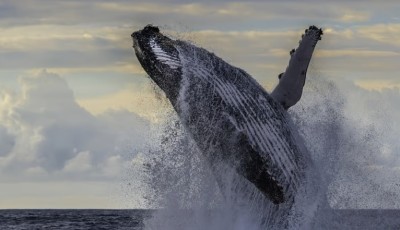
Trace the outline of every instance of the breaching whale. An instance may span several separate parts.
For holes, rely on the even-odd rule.
[[[306,76],[307,69],[315,47],[322,34],[322,30],[314,26],[310,26],[300,40],[299,47],[290,52],[291,57],[286,71],[279,76],[279,83],[272,93],[268,94],[251,76],[241,69],[232,66],[211,52],[184,41],[171,39],[161,33],[158,27],[150,25],[132,34],[133,46],[139,62],[150,77],[165,93],[179,117],[185,128],[190,134],[211,166],[215,170],[221,162],[230,167],[250,182],[274,204],[280,204],[293,201],[296,193],[305,179],[310,157],[307,152],[297,145],[295,139],[286,110],[295,104],[300,99]]]

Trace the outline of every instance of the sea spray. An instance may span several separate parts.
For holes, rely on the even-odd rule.
[[[158,125],[152,144],[146,156],[146,163],[147,181],[151,190],[147,198],[154,207],[162,208],[155,212],[152,218],[146,221],[146,229],[266,229],[284,225],[290,228],[292,222],[298,223],[292,225],[297,227],[299,221],[295,215],[286,216],[291,219],[289,224],[283,222],[270,222],[267,216],[279,215],[279,211],[269,202],[265,201],[263,196],[254,186],[238,176],[229,168],[222,169],[226,187],[221,188],[207,162],[195,143],[185,131],[172,109],[167,114],[165,122]],[[316,210],[309,210],[311,220]]]
[[[349,107],[345,93],[340,90],[334,82],[327,80],[322,76],[317,76],[307,82],[306,92],[299,105],[291,111],[292,116],[305,141],[307,147],[311,153],[320,173],[323,178],[322,182],[331,206],[335,207],[338,202],[343,204],[345,201],[340,201],[340,191],[342,182],[354,180],[352,183],[356,186],[361,180],[369,180],[366,170],[367,166],[375,162],[377,153],[379,153],[381,144],[379,134],[373,124],[366,126],[348,113]]]
[[[149,187],[148,194],[154,195],[146,197],[152,206],[162,208],[153,214],[153,217],[146,221],[146,229],[271,229],[271,226],[264,222],[260,199],[256,199],[246,204],[240,201],[246,199],[238,195],[254,197],[250,192],[231,194],[226,199],[222,194],[213,173],[209,168],[208,164],[194,142],[185,131],[173,110],[169,107],[165,122],[159,124],[151,145],[145,155],[146,174]],[[342,185],[351,182],[356,186],[364,187],[360,179],[366,180],[373,188],[374,184],[368,176],[365,166],[376,160],[374,153],[379,151],[381,147],[379,132],[372,125],[366,126],[356,121],[346,113],[347,101],[343,93],[335,83],[327,80],[322,76],[317,76],[307,82],[301,103],[289,110],[294,124],[298,129],[300,135],[311,154],[321,178],[321,187],[326,195],[326,199],[321,201],[318,213],[313,223],[315,229],[342,226],[343,220],[339,221],[340,216],[333,214],[329,207],[346,206],[345,193],[347,188]],[[229,169],[226,173],[227,180],[235,181]],[[360,196],[369,191],[360,191]]]

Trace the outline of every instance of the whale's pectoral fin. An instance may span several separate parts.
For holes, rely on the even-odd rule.
[[[270,95],[278,102],[286,109],[287,109],[296,104],[300,100],[305,82],[307,70],[315,47],[318,41],[321,40],[321,35],[323,34],[322,29],[320,29],[315,26],[310,26],[309,29],[305,29],[305,33],[299,43],[299,47],[290,51],[291,58],[285,72],[279,75],[279,83]]]

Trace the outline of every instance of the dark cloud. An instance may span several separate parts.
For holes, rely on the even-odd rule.
[[[259,27],[272,28],[274,22],[278,27],[289,20],[292,25],[314,23],[325,25],[334,22],[339,23],[348,20],[358,22],[360,13],[375,13],[368,8],[361,6],[355,1],[343,1],[339,3],[317,2],[312,0],[304,2],[292,1],[287,2],[275,1],[186,1],[177,0],[163,1],[129,1],[123,0],[110,2],[101,0],[87,1],[65,1],[33,0],[21,2],[7,0],[3,2],[0,10],[5,14],[0,14],[3,19],[0,23],[6,27],[20,25],[46,24],[63,25],[85,24],[98,25],[114,25],[129,24],[135,29],[149,23],[155,23],[161,25],[173,25],[180,24],[191,27],[191,29],[208,28],[237,28],[245,25],[249,28]],[[387,16],[392,11],[388,12],[382,16]],[[393,4],[388,2],[385,7]],[[373,4],[373,0],[367,4]]]

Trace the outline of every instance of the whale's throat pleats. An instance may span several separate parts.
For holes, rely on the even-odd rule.
[[[211,161],[218,161],[227,162],[237,169],[237,172],[246,178],[275,203],[281,203],[292,198],[301,181],[302,173],[297,157],[301,155],[295,145],[286,120],[286,114],[280,106],[244,71],[228,64],[221,59],[203,49],[195,47],[180,41],[176,46],[179,52],[179,57],[182,63],[182,87],[180,91],[179,101],[177,110],[180,117],[195,139],[199,146]]]

